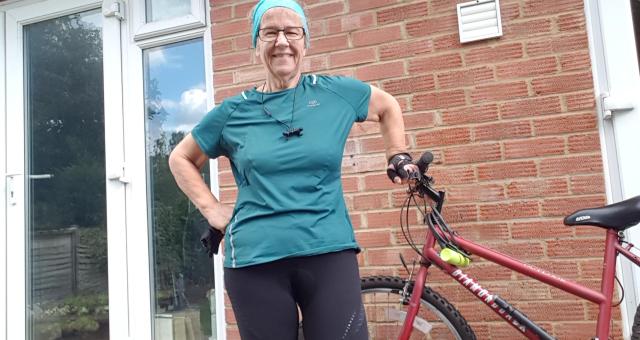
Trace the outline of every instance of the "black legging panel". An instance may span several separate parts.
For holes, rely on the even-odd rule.
[[[312,256],[284,259],[265,264],[233,269],[225,267],[225,284],[243,340],[297,340],[298,316],[296,305],[300,307],[303,317],[303,328],[305,340],[364,340],[368,339],[366,319],[360,293],[360,284],[358,266],[355,251],[347,250],[338,252]]]

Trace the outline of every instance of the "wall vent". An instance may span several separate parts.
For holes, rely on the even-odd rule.
[[[458,24],[459,28],[460,42],[462,43],[502,36],[502,28],[500,12],[499,0],[478,0],[464,3],[457,4]]]

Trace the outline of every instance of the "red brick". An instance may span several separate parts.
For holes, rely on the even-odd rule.
[[[556,73],[558,69],[557,62],[555,57],[546,57],[542,58],[530,59],[528,60],[502,64],[498,65],[496,69],[498,79],[506,79],[528,77]]]
[[[218,103],[222,102],[225,99],[232,96],[240,94],[240,92],[248,88],[248,86],[246,85],[242,85],[240,86],[228,87],[224,88],[216,89],[214,93],[215,102]]]
[[[536,240],[545,239],[555,239],[561,237],[568,237],[573,236],[573,228],[565,226],[560,219],[554,218],[556,219],[536,220],[530,220],[522,222],[515,222],[511,227],[511,234],[514,239]],[[563,264],[554,262],[553,272],[562,276],[567,276],[575,273],[576,268],[572,264],[567,267],[569,268],[557,268]],[[557,273],[560,269],[561,273]],[[539,266],[539,264],[534,265]]]
[[[501,158],[501,153],[499,144],[495,143],[489,144],[472,144],[464,146],[452,147],[444,150],[444,164],[474,163],[498,160]]]
[[[313,43],[310,48],[307,55],[311,55],[318,54],[326,52],[340,50],[348,48],[348,35],[338,35],[336,36],[331,36],[314,39]]]
[[[405,75],[404,68],[404,64],[401,60],[396,62],[382,63],[378,63],[368,66],[363,66],[356,69],[356,77],[362,81],[366,81],[382,79],[398,77]]]
[[[523,218],[539,216],[539,207],[537,201],[520,201],[509,203],[487,204],[482,204],[479,206],[480,212],[480,219],[484,221],[489,220],[509,220],[517,218]]]
[[[570,13],[559,15],[557,21],[558,29],[561,31],[575,31],[584,32],[586,31],[585,24],[585,15],[583,11]]]
[[[426,73],[432,72],[434,71],[454,68],[462,66],[462,59],[459,53],[453,53],[451,54],[441,55],[433,57],[418,58],[414,59],[409,62],[409,74]]]
[[[591,73],[579,73],[581,74],[562,75],[544,78],[537,78],[532,80],[532,85],[534,90],[537,95],[541,95],[563,93],[579,91],[580,90],[591,89],[593,86]]]
[[[602,174],[596,174],[598,175],[575,176],[570,177],[570,183],[571,193],[576,195],[587,194],[601,194],[605,193],[604,178]]]
[[[353,45],[355,47],[375,45],[398,40],[401,38],[401,26],[389,26],[363,31],[359,31],[353,32],[351,36]]]
[[[240,4],[234,6],[234,18],[242,18],[249,19],[252,11],[255,5],[255,3],[251,2],[248,3]]]
[[[357,142],[354,140],[347,140],[344,150],[344,155],[355,155],[358,151]]]
[[[343,173],[352,173],[374,171],[381,171],[386,169],[386,159],[382,156],[374,156],[370,157],[364,156],[350,156],[346,158],[343,158],[342,167]]]
[[[328,65],[328,60],[327,55],[321,54],[322,55],[308,57],[304,58],[302,64],[302,72],[316,72],[321,71],[327,69]]]
[[[446,205],[443,211],[443,216],[447,222],[452,224],[460,222],[471,222],[478,221],[478,210],[476,204],[466,204],[464,205]]]
[[[512,122],[497,123],[485,125],[481,125],[474,128],[474,137],[476,141],[500,140],[521,137],[528,137],[532,135],[532,129],[529,121],[510,121]]]
[[[232,19],[233,12],[232,10],[233,6],[226,6],[224,7],[217,7],[212,9],[211,12],[211,21],[215,23],[223,22]]]
[[[576,71],[583,71],[591,69],[591,65],[590,56],[588,51],[569,54],[565,54],[560,56],[560,61],[561,67],[563,72]]]
[[[575,135],[569,136],[568,143],[568,149],[570,153],[593,152],[600,150],[600,139],[598,133],[591,133],[589,134],[585,134]]]
[[[385,6],[393,4],[397,2],[396,0],[348,0],[349,6],[351,12],[357,12],[366,10]]]
[[[383,89],[393,95],[404,94],[410,94],[427,91],[435,90],[435,81],[433,75],[425,75],[421,76],[403,78],[385,81],[382,84],[382,89]]]
[[[382,61],[405,58],[415,56],[422,56],[433,51],[433,42],[429,39],[421,39],[419,40],[402,41],[398,42],[385,44],[379,47],[380,60]]]
[[[357,177],[342,177],[341,180],[343,191],[346,193],[357,192],[359,187],[358,182],[359,182]]]
[[[530,38],[536,35],[547,34],[551,33],[552,29],[552,24],[551,20],[547,18],[539,19],[524,21],[516,21],[512,22],[507,25],[504,25],[503,32],[503,38],[508,39],[525,38],[523,37]]]
[[[540,97],[528,99],[523,99],[507,102],[500,105],[500,114],[503,119],[506,119],[522,117],[528,117],[549,114],[561,112],[562,108],[560,98],[556,96],[550,97]]]
[[[526,46],[527,54],[530,56],[537,56],[547,54],[578,51],[588,49],[588,41],[587,36],[584,32],[579,34],[567,35],[553,35],[547,38],[542,38],[539,40],[527,41]]]
[[[247,34],[239,36],[233,38],[234,48],[234,50],[239,51],[246,50],[252,48],[252,42],[251,37],[247,32]],[[250,52],[253,54],[253,51]]]
[[[234,83],[244,83],[262,81],[265,79],[265,73],[264,69],[262,65],[257,65],[257,66],[241,68],[237,69],[234,73]]]
[[[485,101],[495,101],[526,97],[528,96],[528,89],[527,84],[523,81],[516,81],[518,82],[478,85],[471,93],[471,98],[473,103],[477,103]]]
[[[358,195],[354,196],[354,206],[355,210],[369,210],[386,208],[390,207],[390,201],[388,193],[376,193],[370,194]]]
[[[468,184],[477,182],[476,177],[474,170],[470,166],[457,167],[451,167],[431,166],[429,170],[429,175],[433,177],[435,181],[436,186],[452,184]]]
[[[595,113],[589,113],[585,114],[564,115],[545,119],[534,120],[533,124],[536,135],[543,135],[567,133],[582,131],[591,131],[597,128],[597,121]]]
[[[364,29],[369,28],[374,26],[374,13],[370,12],[364,13],[356,13],[345,15],[327,20],[328,34],[334,34],[338,33]]]
[[[212,23],[212,32],[215,39],[245,34],[244,35],[249,34],[249,24],[247,20],[238,20],[236,21],[217,23]]]
[[[419,112],[421,113],[409,114],[404,114],[404,118],[405,130],[409,130],[427,128],[435,126],[435,114],[432,112]]]
[[[549,0],[525,0],[523,10],[523,15],[528,17],[532,16],[536,16],[552,14],[557,14],[562,12],[575,11],[583,12],[583,1],[579,0],[565,0],[561,1]]]
[[[214,71],[229,69],[240,66],[249,65],[251,64],[251,52],[245,51],[246,52],[241,52],[216,56],[213,58],[214,66]]]
[[[494,76],[493,68],[486,66],[482,67],[438,74],[437,76],[439,88],[447,88],[471,86],[481,84],[495,79]]]
[[[502,45],[487,47],[480,47],[469,50],[464,56],[464,59],[467,65],[482,64],[494,64],[503,61],[521,58],[523,57],[523,47],[521,43],[511,43]]]
[[[466,104],[466,96],[464,90],[451,90],[449,91],[440,91],[429,93],[415,95],[412,101],[412,106],[414,110],[427,110],[450,107],[461,106]]]
[[[438,33],[456,31],[458,26],[457,15],[449,15],[437,17],[429,17],[429,19],[410,22],[406,23],[406,30],[410,37],[423,37],[428,34],[430,35],[434,35]]]
[[[565,178],[552,178],[550,179],[541,179],[522,181],[511,181],[507,186],[507,194],[509,198],[524,198],[543,197],[566,195],[569,193],[569,186]]]
[[[595,108],[595,97],[592,91],[587,92],[574,94],[569,94],[565,95],[565,100],[568,111],[578,111],[582,110]]]
[[[214,80],[214,86],[217,87],[232,85],[234,82],[233,72],[217,72],[213,74]]]
[[[213,41],[212,50],[214,56],[216,56],[228,53],[233,51],[233,43],[232,39],[218,39]]]
[[[498,118],[498,109],[496,104],[484,104],[482,105],[472,106],[455,109],[446,110],[442,112],[442,123],[446,125],[452,125],[472,123],[479,123],[497,120]]]
[[[387,230],[379,231],[365,231],[361,230],[355,233],[356,240],[360,246],[364,248],[377,247],[383,247],[391,245],[391,235]]]
[[[543,257],[544,253],[544,249],[541,242],[534,240],[529,240],[525,242],[499,243],[492,246],[493,250],[497,251],[506,255],[522,260],[539,259]]]
[[[379,25],[383,25],[396,22],[405,21],[408,19],[417,17],[422,18],[427,17],[428,13],[428,3],[425,1],[412,4],[379,10],[377,14],[377,21]]]
[[[594,239],[588,240],[581,239],[579,240],[547,240],[547,252],[550,257],[557,258],[567,257],[578,258],[602,255],[604,254],[604,239]]]
[[[367,220],[367,225],[369,229],[387,227],[400,227],[400,215],[399,211],[393,211],[387,212],[370,212],[366,214]],[[417,216],[413,213],[409,213],[409,223],[414,225],[417,221]]]
[[[596,196],[590,196],[570,197],[545,199],[542,205],[543,216],[565,216],[578,210],[602,206],[606,204],[605,195],[598,195]]]
[[[221,189],[220,192],[220,198],[219,196],[220,202],[227,204],[230,204],[235,202],[237,198],[237,191],[236,187],[231,189]]]
[[[366,264],[373,266],[385,266],[400,265],[401,261],[399,255],[399,253],[403,255],[405,259],[409,259],[414,257],[415,253],[412,249],[405,247],[401,248],[385,249],[366,249],[366,257],[367,259]]]
[[[335,2],[324,2],[320,4],[312,6],[307,6],[306,11],[311,21],[318,20],[322,18],[337,16],[343,14],[345,10],[345,1],[337,1]]]
[[[436,51],[443,51],[447,50],[449,51],[463,48],[463,44],[460,42],[459,35],[458,32],[454,33],[436,37],[433,38],[433,44]]]
[[[420,148],[447,145],[466,144],[471,141],[471,130],[468,128],[447,128],[445,129],[433,130],[422,132],[416,134],[416,146]]]
[[[548,137],[544,138],[535,138],[523,140],[509,141],[504,141],[504,154],[506,159],[521,158],[542,157],[552,155],[560,155],[565,153],[565,140],[561,137]]]
[[[356,65],[374,62],[376,59],[376,52],[374,48],[363,48],[361,49],[357,49],[349,50],[341,52],[333,53],[329,56],[329,66],[333,68]]]
[[[455,231],[459,233],[467,240],[480,241],[484,240],[494,242],[500,240],[509,240],[511,237],[509,233],[509,229],[507,223],[486,223],[482,222],[481,224],[464,224],[455,226]],[[485,276],[483,274],[483,280],[485,280]]]
[[[473,186],[457,186],[448,188],[447,193],[447,202],[450,204],[484,202],[489,202],[503,200],[505,197],[503,185],[491,184],[478,184]]]
[[[391,182],[388,178],[386,174],[373,174],[364,176],[364,190],[368,192],[374,190],[386,190],[396,188],[396,185]]]
[[[501,179],[524,177],[532,177],[536,175],[537,171],[536,165],[534,161],[520,161],[518,162],[499,163],[483,164],[478,166],[478,177],[481,181]]]
[[[602,172],[602,160],[599,154],[595,155],[576,156],[545,159],[540,161],[540,175],[545,177],[572,174],[590,174]]]
[[[363,224],[362,222],[362,218],[360,214],[350,214],[349,217],[354,228],[355,229],[361,229]]]

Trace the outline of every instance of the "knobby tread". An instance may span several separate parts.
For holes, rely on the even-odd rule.
[[[422,300],[433,306],[442,313],[458,332],[463,339],[468,340],[476,340],[475,334],[459,311],[441,295],[429,287],[425,286],[421,295]],[[386,276],[371,276],[361,278],[361,290],[365,291],[369,289],[381,288],[385,288],[402,291],[404,287],[406,280],[398,277]],[[413,281],[409,286],[410,292],[413,288]]]

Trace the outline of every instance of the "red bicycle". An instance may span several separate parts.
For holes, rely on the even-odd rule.
[[[416,273],[408,267],[401,255],[401,261],[409,274],[409,278],[375,276],[361,278],[362,294],[371,339],[476,339],[475,333],[457,309],[442,296],[426,285],[427,274],[432,265],[446,273],[528,339],[554,339],[550,334],[505,300],[492,292],[474,278],[464,272],[464,267],[469,264],[471,255],[480,257],[596,304],[599,308],[595,339],[609,339],[610,333],[616,259],[620,254],[640,266],[640,257],[632,253],[633,245],[625,241],[624,230],[640,223],[640,196],[602,207],[577,211],[564,219],[566,226],[586,225],[606,228],[606,239],[601,286],[599,292],[463,238],[448,225],[441,214],[446,193],[432,188],[433,179],[425,174],[434,156],[426,152],[417,163],[420,170],[409,182],[408,194],[401,211],[401,228],[408,243],[419,256],[419,267]],[[409,229],[408,217],[411,206],[419,209],[427,228],[424,244],[420,249],[413,240]],[[636,312],[631,339],[640,339],[640,313]]]

